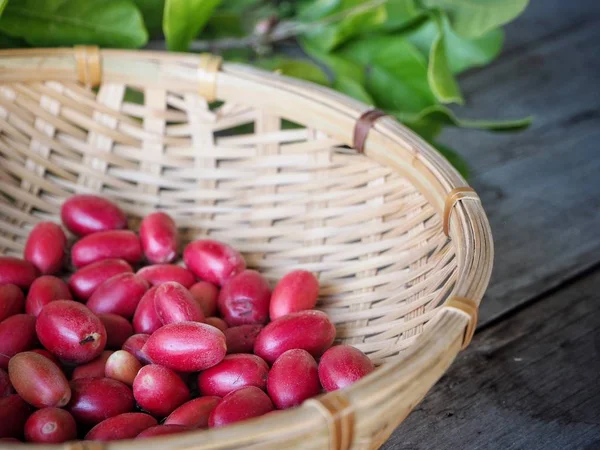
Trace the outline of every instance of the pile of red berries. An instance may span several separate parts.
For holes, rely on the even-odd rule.
[[[145,216],[137,234],[127,229],[126,215],[114,203],[98,196],[76,195],[67,200],[60,209],[63,225],[79,239],[70,247],[70,264],[76,269],[66,282],[58,276],[64,272],[69,241],[60,225],[42,221],[32,229],[25,246],[23,259],[0,256],[0,440],[24,439],[31,442],[57,443],[78,439],[106,441],[147,437],[225,425],[294,406],[317,394],[346,387],[373,370],[372,362],[356,348],[344,345],[334,346],[335,328],[325,313],[315,310],[319,288],[317,279],[310,273],[299,269],[284,276],[272,291],[261,273],[247,269],[241,253],[224,243],[208,239],[190,242],[183,251],[183,265],[177,265],[179,239],[175,221],[162,211]],[[134,271],[144,261],[149,264]]]

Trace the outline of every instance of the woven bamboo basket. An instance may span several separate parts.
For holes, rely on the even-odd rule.
[[[260,269],[273,282],[291,269],[302,268],[318,274],[322,291],[318,306],[336,323],[338,340],[359,347],[380,367],[352,387],[304,402],[303,406],[223,428],[139,441],[71,443],[49,448],[84,449],[223,449],[240,448],[363,449],[379,447],[436,382],[473,335],[479,303],[489,282],[494,249],[488,222],[477,195],[443,157],[408,129],[362,104],[329,89],[203,55],[76,48],[0,51],[0,253],[20,256],[29,229],[41,220],[58,221],[60,204],[73,193],[99,193],[116,201],[129,214],[132,228],[143,215],[161,208],[175,217],[186,241],[206,235],[232,244],[243,252],[250,266]],[[292,121],[302,127],[281,126]]]

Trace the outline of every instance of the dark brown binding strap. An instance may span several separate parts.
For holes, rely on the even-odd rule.
[[[357,150],[359,153],[363,153],[366,139],[370,130],[378,119],[388,114],[378,109],[373,109],[365,112],[360,116],[355,125],[353,136],[353,148]]]
[[[323,417],[326,421],[329,429],[329,435],[330,441],[329,446],[329,450],[347,450],[351,448],[354,432],[354,413],[351,403],[345,396],[338,392],[332,392],[315,399],[310,399],[305,402],[305,405],[314,407]]]

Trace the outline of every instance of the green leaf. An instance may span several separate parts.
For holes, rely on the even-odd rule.
[[[257,0],[223,0],[217,8],[221,11],[238,12],[246,10],[252,8],[256,7],[261,2]]]
[[[460,119],[448,108],[442,105],[434,105],[424,109],[416,114],[398,112],[394,113],[397,118],[408,125],[415,123],[416,125],[425,121],[432,121],[440,124],[460,127],[465,128],[470,128],[498,132],[509,132],[520,131],[528,128],[532,121],[531,116],[521,119],[492,121],[488,120],[480,120]]]
[[[471,68],[486,65],[496,58],[499,54],[502,48],[504,37],[503,29],[495,29],[478,38],[468,39],[457,35],[451,27],[445,14],[441,13],[438,20],[441,20],[446,46],[446,57],[450,68],[453,73],[457,74]],[[406,34],[407,39],[423,52],[423,54],[430,54],[431,47],[439,32],[438,23],[434,20],[428,20]]]
[[[133,0],[138,7],[143,16],[144,22],[148,31],[151,36],[159,35],[162,31],[162,26],[164,6],[165,0]]]
[[[377,106],[389,110],[416,113],[436,102],[427,81],[427,66],[424,57],[411,43],[400,37],[392,36],[376,36],[352,42],[343,48],[338,54],[353,63],[362,65],[366,70],[366,88],[375,101]]]
[[[429,85],[434,94],[439,101],[443,103],[454,103],[463,104],[464,102],[457,83],[449,66],[446,56],[446,48],[444,36],[440,31],[437,37],[434,41],[431,48],[429,58],[428,70],[427,74]]]
[[[145,97],[143,92],[139,90],[128,87],[127,87],[125,91],[124,97],[123,100],[125,102],[143,105]]]
[[[77,44],[94,44],[107,47],[137,48],[146,44],[148,37],[141,14],[135,5],[129,0],[106,0],[101,2],[82,0],[20,0],[9,2],[0,21],[0,30],[13,37],[23,37],[31,46],[71,46]]]
[[[363,67],[336,54],[327,53],[311,45],[307,40],[301,39],[300,43],[304,52],[327,67],[333,74],[335,78],[339,76],[344,76],[353,79],[359,83],[364,85],[366,81],[365,71]]]
[[[168,49],[172,51],[187,51],[190,43],[200,32],[221,0],[166,0],[163,21],[163,29],[166,39]]]
[[[365,89],[366,77],[364,69],[359,65],[354,63],[334,54],[329,54],[312,47],[303,41],[301,41],[302,48],[307,54],[318,61],[328,69],[333,74],[333,88],[369,105],[375,105],[375,101]]]
[[[375,30],[387,20],[386,6],[382,4],[371,7],[363,0],[317,0],[308,3],[302,8],[299,16],[300,20],[316,24],[313,29],[305,34],[305,38],[313,45],[325,51],[331,51],[356,36],[365,32]],[[332,17],[331,23],[318,25],[319,21],[325,20]]]
[[[307,22],[311,22],[332,14],[341,8],[343,1],[341,0],[307,0],[305,1],[299,2],[298,9],[298,18],[303,21]]]
[[[212,38],[217,38],[230,36],[235,37],[242,37],[250,31],[245,29],[241,14],[237,12],[227,11],[215,11],[211,16],[202,35],[208,35]]]
[[[399,31],[412,24],[423,15],[422,11],[417,7],[415,0],[389,0],[385,3],[386,17],[385,22],[381,25],[381,29],[389,32],[394,31]]]
[[[431,142],[440,134],[443,128],[443,124],[435,120],[432,120],[428,118],[425,118],[420,120],[411,122],[403,122],[406,126],[426,140]],[[401,122],[402,120],[399,115],[395,114],[395,115]]]
[[[453,27],[459,35],[470,38],[482,36],[490,31],[503,25],[509,22],[522,13],[528,4],[528,0],[421,0],[423,6],[430,8],[440,8],[447,12]]]
[[[346,76],[337,76],[333,84],[334,89],[343,93],[360,101],[369,105],[375,105],[375,100],[371,97],[362,84],[351,78]]]
[[[245,63],[249,62],[254,54],[252,50],[248,48],[241,48],[237,49],[232,49],[224,50],[219,53],[222,57],[228,61],[232,62]]]
[[[302,129],[306,128],[306,127],[300,124],[299,124],[285,119],[281,119],[281,129],[283,130],[298,129]]]
[[[0,0],[0,16],[1,16],[8,2],[8,0]]]
[[[329,85],[329,81],[326,74],[318,66],[311,62],[297,59],[291,59],[280,57],[275,57],[273,58],[263,59],[257,62],[257,65],[265,69],[273,71],[278,71],[284,75],[302,79],[324,85]]]
[[[23,39],[19,38],[14,38],[0,32],[0,48],[4,49],[15,48],[21,48],[28,47],[27,43]]]
[[[202,33],[202,38],[242,37],[253,33],[257,23],[265,19],[272,17],[278,17],[279,12],[277,6],[272,2],[264,2],[257,0],[222,0],[211,16]]]
[[[454,150],[444,145],[437,142],[433,142],[432,145],[450,162],[465,179],[469,179],[470,171],[469,165],[465,159]]]

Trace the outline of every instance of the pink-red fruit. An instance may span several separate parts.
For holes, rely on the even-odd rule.
[[[307,351],[299,349],[293,349],[285,352],[275,361],[269,373],[267,385],[267,391],[275,406],[279,409],[285,409],[300,405],[305,400],[319,394],[321,390],[321,386],[319,382],[317,364],[315,360]]]
[[[229,393],[240,388],[248,386],[254,386],[264,390],[266,389],[269,368],[265,361],[256,355],[244,354],[227,355],[220,363],[202,372],[198,376],[198,389],[203,396],[216,396],[223,397]]]
[[[227,281],[223,286],[219,294],[218,301],[218,308],[223,318],[230,326],[234,326],[248,324],[263,324],[267,322],[269,317],[269,305],[271,293],[268,283],[257,271],[251,270],[244,270]]]
[[[25,297],[21,289],[17,286],[13,284],[0,285],[0,322],[14,315],[22,313],[24,311],[25,303]]]
[[[62,268],[64,262],[67,240],[63,230],[57,225],[51,222],[41,222],[34,227],[30,233],[27,239],[24,250],[24,259],[31,263],[43,274],[51,275],[59,272]]]
[[[72,396],[70,401],[66,408],[73,416],[79,424],[94,425],[106,419],[123,413],[130,412],[134,409],[134,399],[130,388],[121,382],[107,378],[82,378],[71,381]]]
[[[268,324],[257,336],[254,347],[254,353],[261,357],[266,361],[271,364],[287,350],[296,349],[303,349],[309,352],[313,357],[318,358],[331,346],[335,338],[335,327],[324,312],[312,310],[293,313],[282,317]]]
[[[103,351],[100,356],[89,362],[85,364],[79,365],[76,367],[74,369],[71,376],[71,380],[83,378],[101,378],[105,376],[105,367],[107,359],[114,353],[111,351]]]
[[[105,367],[105,376],[109,378],[117,380],[129,386],[133,386],[134,379],[139,371],[142,367],[142,365],[137,359],[137,358],[130,353],[124,350],[118,350],[111,355],[106,362]]]
[[[222,361],[226,353],[225,336],[221,331],[209,325],[196,322],[183,322],[181,323],[165,325],[152,334],[148,339],[142,350],[154,364],[159,364],[179,372],[191,372],[204,370],[217,364]]]
[[[190,394],[188,387],[174,371],[162,366],[151,364],[140,369],[133,383],[133,391],[135,399],[140,407],[149,412],[154,416],[163,417],[167,416],[182,404],[189,400]]]
[[[25,423],[31,412],[31,408],[18,394],[14,394],[0,399],[0,438],[17,438],[22,437]]]
[[[176,282],[189,289],[195,282],[195,277],[190,271],[183,267],[173,264],[156,264],[154,265],[144,267],[137,272],[137,274],[148,281],[151,285],[156,286],[168,282]]]
[[[149,334],[139,333],[140,334],[135,334],[128,338],[124,344],[123,343],[122,349],[130,353],[138,359],[142,364],[146,364],[151,363],[151,361],[143,350],[143,348],[150,336]]]
[[[320,381],[323,387],[329,392],[344,388],[354,383],[374,370],[374,366],[371,360],[362,352],[354,347],[347,345],[336,345],[325,352],[322,356],[319,363],[318,370]]]
[[[38,349],[34,349],[30,350],[31,352],[36,353],[45,357],[49,359],[57,365],[57,366],[62,367],[62,365],[60,361],[57,357],[46,350],[45,349],[37,348]]]
[[[77,426],[75,421],[71,414],[66,410],[54,407],[48,407],[34,412],[27,420],[24,426],[25,437],[28,442],[45,443],[61,443],[77,439]]]
[[[252,353],[253,351],[256,338],[263,328],[263,325],[242,325],[240,326],[227,328],[224,332],[226,339],[227,353],[231,354],[242,353]]]
[[[8,374],[4,369],[0,369],[0,398],[6,397],[15,393],[15,392],[10,381],[9,375]]]
[[[139,302],[132,320],[133,328],[135,333],[140,333],[151,334],[163,325],[155,309],[155,297],[158,286],[153,286],[145,293]]]
[[[214,327],[218,329],[223,332],[225,332],[225,331],[228,327],[227,323],[222,319],[218,317],[209,317],[205,319],[205,323]]]
[[[147,281],[141,277],[132,273],[123,273],[114,276],[103,282],[93,293],[86,304],[91,311],[97,314],[106,313],[117,314],[128,319],[132,318],[141,299],[148,289],[149,285]]]
[[[244,270],[246,266],[244,259],[238,251],[226,244],[218,241],[210,240],[198,240],[192,242],[186,246],[183,256],[184,261],[189,270],[202,280],[221,286],[232,277]]]
[[[155,310],[163,325],[190,321],[197,322],[204,322],[205,317],[201,308],[194,298],[186,288],[178,283],[174,282],[169,282],[159,285],[154,296],[154,304]]]
[[[0,256],[0,285],[7,284],[13,284],[23,289],[27,289],[39,274],[37,268],[29,262],[21,259],[5,256]]]
[[[39,354],[31,352],[23,352],[16,355],[10,359],[8,370],[11,382],[17,393],[28,403],[37,408],[52,407],[62,407],[66,405],[70,399],[71,395],[71,391],[67,380],[61,369],[53,362],[49,359]]]
[[[26,300],[25,307],[27,314],[29,314],[37,317],[45,305],[56,300],[72,300],[72,296],[66,283],[62,280],[56,277],[50,275],[46,275],[38,278],[32,283],[29,289]]]
[[[57,300],[46,305],[39,314],[36,325],[36,332],[39,340],[45,348],[63,360],[73,363],[82,363],[90,361],[99,355],[104,350],[106,342],[106,330],[100,319],[85,306],[75,301],[63,300]]]
[[[142,221],[140,227],[140,237],[144,253],[149,262],[155,264],[168,263],[172,261],[176,258],[179,244],[179,240],[176,225],[173,219],[165,213],[161,212],[156,212],[145,217]]]
[[[188,401],[173,411],[167,418],[164,423],[166,425],[179,425],[186,426],[192,429],[203,429],[208,428],[208,423],[209,417],[212,411],[220,401],[221,397],[211,396],[205,396]]]
[[[72,275],[68,282],[70,290],[78,299],[83,301],[87,300],[100,285],[110,278],[121,273],[133,272],[132,267],[125,261],[121,259],[107,259],[89,265],[79,270]]]
[[[94,233],[86,236],[81,239],[74,244],[71,250],[71,259],[74,266],[80,268],[101,260],[112,259],[122,259],[132,264],[138,263],[142,258],[142,250],[140,241],[137,235],[131,231],[125,230],[112,230]]]
[[[61,219],[64,225],[73,233],[80,236],[84,236],[92,233],[111,230],[123,229],[127,227],[127,221],[125,215],[118,206],[105,198],[93,195],[74,195],[64,202],[61,208]]]
[[[130,336],[134,335],[131,323],[121,316],[114,314],[98,314],[99,319],[100,319],[105,327],[107,335],[106,349],[120,349]]]
[[[219,294],[219,288],[213,284],[204,281],[200,281],[192,285],[189,289],[190,293],[192,294],[203,310],[206,317],[210,317],[215,315],[217,311],[217,302]]]
[[[249,386],[237,390],[230,393],[225,397],[221,401],[214,409],[209,418],[209,427],[221,427],[233,423],[263,415],[273,410],[273,404],[267,395],[260,389],[253,386]]]
[[[0,368],[4,369],[8,368],[9,359],[18,353],[30,350],[35,347],[37,343],[36,331],[36,318],[32,316],[24,314],[16,314],[0,322]]]
[[[278,318],[291,313],[315,308],[319,291],[319,286],[318,281],[312,273],[304,270],[295,270],[285,275],[278,283],[272,293],[270,305],[270,318],[272,321]]]
[[[133,439],[144,430],[158,425],[158,421],[147,413],[124,413],[107,419],[99,423],[95,426],[86,434],[85,439],[92,441],[112,441],[116,440]]]

